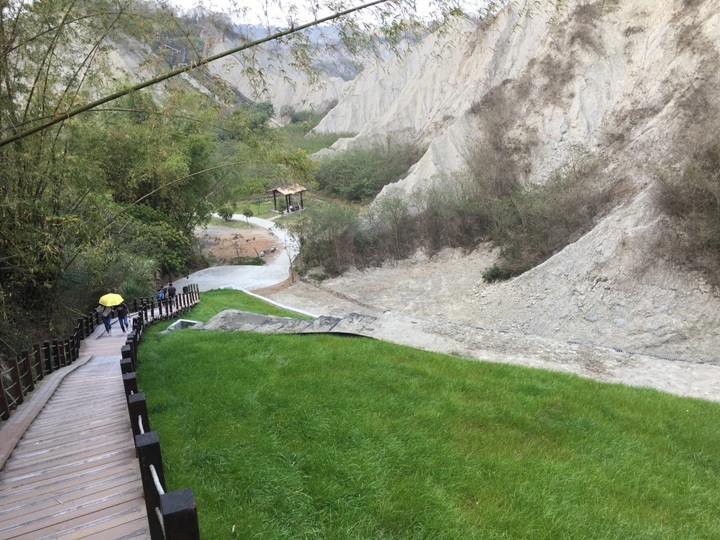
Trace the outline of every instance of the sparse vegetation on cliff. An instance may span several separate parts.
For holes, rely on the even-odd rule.
[[[330,195],[339,196],[351,202],[366,202],[378,194],[385,185],[399,180],[406,174],[408,170],[422,155],[421,149],[411,146],[391,146],[387,148],[372,148],[364,150],[349,150],[321,160],[315,178],[319,189]]]
[[[671,217],[674,227],[672,236],[664,238],[665,244],[670,250],[675,259],[684,266],[701,271],[713,285],[720,286],[720,134],[717,134],[708,142],[697,149],[688,160],[681,172],[677,174],[665,172],[659,175],[658,203],[661,209]]]

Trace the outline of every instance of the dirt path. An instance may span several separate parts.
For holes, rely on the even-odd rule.
[[[269,231],[261,227],[238,228],[213,225],[197,230],[196,235],[200,242],[203,251],[211,256],[216,265],[231,264],[235,260],[242,257],[264,257],[268,262],[274,260],[282,246],[279,239]]]

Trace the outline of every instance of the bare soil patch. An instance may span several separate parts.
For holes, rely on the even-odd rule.
[[[267,262],[274,260],[278,255],[282,247],[280,241],[272,232],[260,227],[252,227],[239,229],[230,227],[216,226],[210,226],[196,231],[196,236],[200,242],[203,253],[211,256],[215,265],[234,264],[237,259],[245,257],[261,257]]]

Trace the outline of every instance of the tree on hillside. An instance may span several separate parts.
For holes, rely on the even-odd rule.
[[[252,115],[237,114],[235,126],[223,120],[232,115],[226,105],[203,103],[203,98],[178,91],[166,93],[165,102],[138,90],[172,82],[180,73],[203,65],[221,55],[200,60],[199,41],[189,34],[182,21],[164,5],[131,0],[121,3],[105,0],[11,0],[0,7],[0,257],[1,335],[16,334],[11,322],[32,318],[56,333],[67,319],[66,310],[84,311],[94,294],[108,285],[107,276],[116,274],[129,291],[150,283],[158,271],[173,271],[182,261],[155,261],[151,257],[167,259],[167,251],[148,247],[166,245],[184,246],[171,230],[188,237],[194,223],[206,216],[215,198],[227,197],[225,178],[234,174],[252,178],[252,171],[264,167],[280,177],[289,171],[310,175],[306,162],[289,152],[274,149],[269,135],[262,134],[267,111],[260,108]],[[115,82],[107,53],[110,40],[130,36],[152,43],[160,28],[174,34],[194,55],[190,64],[136,85]],[[386,43],[397,43],[407,31],[418,27],[409,1],[377,1],[372,8],[383,22]],[[355,49],[376,44],[377,32],[367,33],[370,23],[361,18],[338,18],[341,36]],[[304,44],[299,9],[287,9],[289,29],[244,44],[238,52],[251,50],[258,43],[280,39],[295,39]],[[331,4],[336,12],[353,6],[349,1],[305,2],[311,15]],[[298,46],[287,61],[302,66],[309,66],[308,47]],[[133,214],[128,208],[143,204],[165,219],[155,220],[147,213]],[[457,1],[441,0],[444,17],[456,12]],[[131,260],[137,272],[123,281],[121,268]],[[144,242],[144,246],[125,245],[130,231]],[[78,291],[79,298],[67,298],[67,290]]]

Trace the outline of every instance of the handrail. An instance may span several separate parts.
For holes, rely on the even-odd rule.
[[[199,290],[195,284],[182,289],[189,292],[171,302],[157,302],[153,299],[139,304],[138,315],[133,322],[133,329],[126,338],[126,343],[121,349],[121,360],[120,364],[137,455],[139,462],[151,540],[200,540],[196,505],[192,489],[188,488],[166,493],[158,433],[150,430],[150,425],[144,393],[138,391],[136,371],[137,363],[137,350],[144,331],[149,324],[183,313],[199,301]]]
[[[150,298],[133,299],[132,304],[135,309],[131,330],[127,335],[125,344],[121,348],[120,364],[137,454],[139,461],[150,531],[152,540],[199,540],[199,531],[196,506],[192,489],[183,489],[168,493],[165,492],[158,436],[156,432],[148,431],[150,426],[144,394],[138,391],[136,373],[138,344],[147,325],[181,315],[199,302],[199,286],[192,284],[182,288],[183,292],[170,299],[161,302]],[[34,345],[31,352],[25,350],[11,362],[9,369],[0,372],[0,419],[7,420],[13,410],[23,403],[25,396],[35,388],[35,383],[54,371],[70,365],[79,358],[80,342],[91,335],[95,328],[101,324],[99,314],[94,310],[79,319],[73,332],[69,338],[49,340]]]

